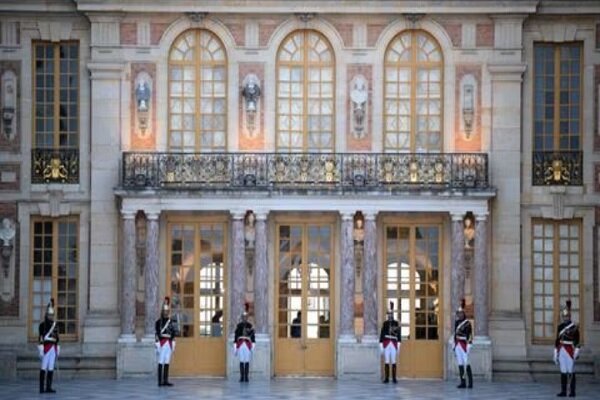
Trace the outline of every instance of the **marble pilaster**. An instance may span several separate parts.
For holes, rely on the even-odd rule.
[[[255,329],[258,334],[267,334],[268,330],[268,282],[267,243],[267,213],[256,212],[255,214],[256,218],[255,231],[255,268],[253,276],[254,278],[254,301]]]
[[[154,338],[155,322],[158,317],[159,309],[159,214],[152,212],[146,212],[147,222],[146,247],[146,252],[144,272],[145,294],[145,336]]]
[[[123,225],[123,257],[122,280],[121,321],[121,337],[133,337],[135,330],[135,308],[136,274],[136,253],[135,244],[136,240],[135,217],[135,213],[127,211],[122,213]]]
[[[488,262],[487,249],[488,245],[487,230],[487,215],[476,215],[477,222],[475,236],[474,283],[475,332],[475,336],[483,336],[487,337],[489,335],[488,322]]]
[[[343,213],[341,227],[341,271],[340,306],[340,336],[346,337],[350,337],[354,336],[354,287],[355,271],[354,264],[353,219],[353,214],[349,213]]]
[[[451,253],[451,306],[452,314],[457,309],[461,301],[464,297],[464,283],[465,279],[464,260],[464,214],[451,214],[452,224]]]
[[[244,305],[246,282],[245,257],[244,226],[244,212],[232,212],[232,259],[230,271],[231,289],[231,295],[229,317],[229,335],[233,334],[240,315],[243,311]]]
[[[364,332],[365,336],[376,336],[378,328],[377,325],[377,273],[378,269],[376,252],[377,244],[376,213],[364,213],[365,225],[364,252],[364,270],[362,275],[363,279],[364,317]]]

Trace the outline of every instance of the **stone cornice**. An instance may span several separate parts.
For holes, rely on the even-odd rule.
[[[290,0],[282,1],[260,0],[224,0],[220,1],[208,0],[171,0],[167,2],[159,0],[107,0],[103,1],[95,0],[75,0],[80,11],[138,12],[169,12],[173,13],[192,12],[227,13],[306,13],[365,14],[429,14],[433,13],[456,14],[477,14],[536,13],[539,0],[507,0],[503,1],[481,0],[468,1],[450,0],[442,2],[430,0],[426,1],[415,1],[381,0],[376,2],[365,0]]]

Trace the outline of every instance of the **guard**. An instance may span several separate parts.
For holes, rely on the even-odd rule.
[[[56,393],[52,386],[55,364],[60,352],[59,339],[59,329],[54,318],[55,313],[54,308],[54,299],[51,299],[46,308],[45,319],[39,325],[39,343],[38,348],[41,365],[39,377],[39,393]],[[44,381],[46,385],[44,386]]]
[[[175,337],[176,330],[174,324],[170,318],[170,298],[165,296],[161,311],[161,318],[156,321],[155,326],[155,344],[158,363],[158,386],[173,386],[173,384],[169,382],[169,368],[170,360],[176,346]]]
[[[469,356],[472,343],[472,327],[470,321],[466,318],[465,309],[465,301],[463,298],[460,306],[456,312],[456,316],[454,338],[454,350],[459,368],[460,380],[460,384],[456,387],[461,388],[472,388],[473,384],[472,371],[469,362]],[[465,383],[465,367],[468,380],[468,384]]]
[[[565,307],[562,312],[562,316],[563,322],[558,326],[554,352],[554,363],[560,366],[561,378],[561,391],[556,395],[559,397],[566,397],[568,383],[570,387],[569,397],[576,397],[576,378],[574,370],[575,362],[579,357],[580,349],[580,336],[578,324],[571,321],[571,301],[568,300]]]
[[[384,366],[385,377],[383,383],[389,383],[390,367],[389,369],[390,363],[392,366],[392,375],[393,383],[397,383],[397,373],[396,362],[401,343],[401,338],[400,327],[398,321],[394,320],[394,303],[390,301],[390,308],[387,313],[387,319],[383,324],[380,335],[380,354],[384,356],[385,365]]]
[[[245,305],[245,310],[241,316],[241,320],[237,325],[235,330],[234,347],[234,355],[239,358],[240,368],[240,382],[249,382],[249,365],[255,346],[255,333],[252,324],[248,320],[248,310],[249,306],[247,302]]]

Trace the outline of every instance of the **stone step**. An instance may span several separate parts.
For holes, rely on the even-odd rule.
[[[116,378],[116,357],[86,356],[61,356],[58,365],[58,373],[61,377],[66,379],[77,378]],[[17,359],[17,378],[34,378],[38,377],[40,363],[38,357],[20,356]]]
[[[522,359],[496,359],[493,360],[493,379],[500,381],[527,381],[532,382],[552,381],[558,379],[559,373],[559,368],[551,360],[534,358]],[[594,361],[584,359],[577,362],[576,367],[577,378],[583,381],[594,381]]]

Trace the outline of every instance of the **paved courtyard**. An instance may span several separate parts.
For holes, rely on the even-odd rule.
[[[158,388],[154,380],[146,379],[102,380],[59,380],[56,384],[57,394],[39,394],[36,380],[1,383],[0,399],[35,399],[39,398],[69,400],[158,399],[196,400],[201,399],[276,399],[299,400],[328,399],[389,399],[414,399],[435,400],[473,399],[482,400],[509,399],[530,400],[555,398],[558,388],[557,384],[539,383],[478,383],[474,390],[458,390],[453,382],[413,380],[402,380],[396,385],[356,380],[347,382],[330,379],[277,379],[269,381],[252,381],[248,384],[218,379],[172,379],[175,386],[171,388]],[[581,383],[579,388],[577,399],[600,399],[600,384]]]

